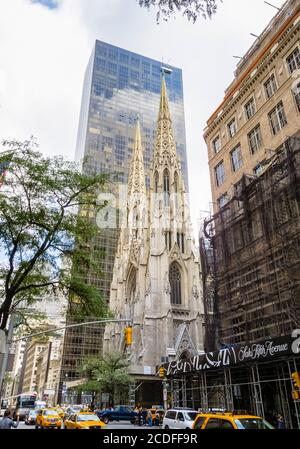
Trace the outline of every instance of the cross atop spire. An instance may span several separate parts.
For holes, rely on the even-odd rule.
[[[134,194],[141,194],[146,195],[145,176],[144,169],[143,154],[142,143],[139,118],[137,119],[134,145],[133,153],[130,165],[130,168],[128,180],[128,197]]]

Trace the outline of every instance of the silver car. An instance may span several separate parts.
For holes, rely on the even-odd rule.
[[[165,429],[191,429],[194,421],[196,417],[199,412],[191,409],[169,409],[166,413],[163,419],[163,423],[162,427]]]

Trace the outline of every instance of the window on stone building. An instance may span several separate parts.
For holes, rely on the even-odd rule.
[[[177,235],[177,242],[178,246],[183,254],[184,252],[184,234],[178,232]]]
[[[273,134],[274,135],[276,135],[287,123],[287,121],[283,105],[283,103],[281,102],[277,104],[277,105],[269,114],[269,118]]]
[[[213,141],[212,143],[214,152],[215,154],[218,153],[221,149],[221,141],[220,136],[217,136]]]
[[[165,170],[163,174],[164,195],[164,200],[165,206],[167,206],[169,205],[170,187],[170,181],[169,174],[168,170]]]
[[[248,138],[250,151],[253,155],[262,145],[262,141],[261,130],[260,125],[258,125],[248,134]]]
[[[254,115],[256,111],[255,110],[255,104],[253,96],[245,105],[245,112],[247,120],[248,120]]]
[[[219,208],[221,208],[225,206],[228,202],[229,201],[229,197],[228,197],[227,193],[225,193],[219,197],[217,201],[219,206]]]
[[[154,180],[155,184],[155,193],[158,193],[159,180],[159,176],[157,172],[155,172]]]
[[[170,267],[169,274],[169,280],[171,288],[171,304],[172,304],[176,305],[181,304],[181,275],[180,270],[177,263],[173,263]]]
[[[300,53],[298,47],[287,57],[287,63],[289,71],[290,75],[291,74],[295,71],[300,68]]]
[[[217,186],[219,186],[223,184],[225,180],[225,173],[224,164],[222,160],[215,168],[215,177]]]
[[[175,172],[174,177],[174,192],[177,193],[178,191],[178,176],[177,172]]]
[[[170,251],[172,246],[172,235],[171,231],[165,231],[165,244],[166,248]]]
[[[263,165],[260,163],[254,167],[253,171],[254,175],[258,176],[259,175],[262,173],[263,169]]]
[[[298,112],[300,112],[300,81],[296,86],[295,88],[294,86],[293,92],[297,108]]]
[[[129,302],[133,302],[135,298],[136,290],[136,270],[133,268],[131,271],[128,281],[127,288],[127,294],[128,300]]]
[[[277,89],[277,85],[275,76],[273,73],[264,84],[266,95],[268,99],[275,93]]]
[[[231,158],[232,169],[235,173],[243,164],[242,152],[240,144],[239,144],[232,150],[230,154]]]
[[[235,135],[237,131],[237,127],[235,118],[233,119],[229,122],[227,126],[228,130],[229,137],[231,138]]]

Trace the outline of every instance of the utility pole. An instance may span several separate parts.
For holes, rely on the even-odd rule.
[[[167,410],[168,408],[168,403],[167,398],[168,398],[167,394],[168,395],[167,385],[167,381],[165,378],[162,382],[163,388],[163,393],[164,409]]]

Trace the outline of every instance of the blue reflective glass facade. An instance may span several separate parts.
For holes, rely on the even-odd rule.
[[[76,160],[79,161],[88,156],[84,169],[87,173],[93,171],[118,173],[118,180],[126,183],[130,158],[132,153],[136,119],[138,115],[140,120],[144,151],[144,158],[147,180],[149,185],[149,169],[154,145],[155,133],[159,104],[161,80],[161,62],[145,57],[97,40],[91,56],[85,76],[76,152]],[[188,180],[186,150],[185,121],[184,114],[182,73],[181,69],[164,64],[172,73],[166,75],[166,80],[175,136],[177,147],[177,152],[181,160],[186,189],[188,190]]]

